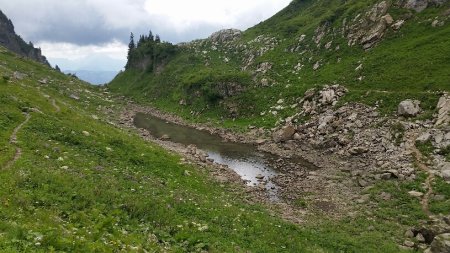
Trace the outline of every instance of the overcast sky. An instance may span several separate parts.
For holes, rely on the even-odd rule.
[[[155,34],[159,34],[163,40],[175,43],[188,41],[200,38],[205,38],[215,31],[226,28],[236,28],[244,30],[268,18],[282,9],[289,4],[291,0],[0,0],[0,8],[13,22],[17,33],[27,41],[31,41],[37,46],[41,47],[45,56],[49,59],[52,65],[57,64],[63,69],[76,70],[80,69],[95,70],[119,70],[125,65],[127,48],[130,32],[134,32],[137,38],[140,34],[147,34],[150,29]]]

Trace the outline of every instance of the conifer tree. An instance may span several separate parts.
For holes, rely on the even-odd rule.
[[[148,40],[151,42],[155,41],[153,40],[155,39],[153,34],[151,30],[149,32]]]
[[[135,49],[136,46],[134,40],[134,35],[131,31],[130,38],[129,47],[129,51],[133,51],[131,50]]]

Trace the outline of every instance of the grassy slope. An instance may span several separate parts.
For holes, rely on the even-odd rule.
[[[245,203],[243,194],[219,186],[213,182],[199,168],[180,164],[180,157],[168,153],[155,145],[142,141],[139,137],[112,126],[101,120],[92,119],[93,113],[103,117],[96,109],[100,106],[111,107],[113,103],[101,95],[96,89],[32,62],[25,61],[1,49],[0,57],[0,101],[0,162],[2,166],[0,180],[0,252],[49,252],[56,251],[101,252],[131,251],[170,252],[200,251],[223,252],[398,252],[394,238],[401,238],[404,226],[414,224],[417,218],[422,216],[417,200],[404,196],[398,199],[406,209],[397,211],[397,204],[374,214],[370,219],[367,215],[335,221],[322,217],[300,227],[286,222],[269,214],[264,207]],[[28,111],[33,116],[18,134],[18,145],[23,149],[23,155],[11,168],[3,169],[3,165],[14,155],[14,146],[7,142],[14,128],[24,121],[23,111]],[[383,214],[387,209],[399,215],[408,213],[410,219],[385,221]],[[14,71],[30,74],[26,79],[7,81]],[[44,87],[36,81],[48,76],[52,82]],[[73,93],[79,94],[80,101],[71,100],[68,96]],[[59,113],[51,104],[53,98],[62,109]],[[192,171],[192,176],[184,176],[184,170]],[[39,109],[42,113],[29,111],[30,107]],[[90,136],[83,135],[82,131],[88,131]],[[413,186],[406,185],[405,191]],[[47,99],[44,94],[52,96]]]
[[[270,127],[280,118],[292,115],[296,110],[288,109],[279,113],[276,117],[270,114],[260,115],[276,104],[277,99],[284,98],[289,106],[309,88],[338,82],[351,90],[342,101],[356,101],[374,105],[378,102],[381,113],[391,114],[402,99],[409,98],[419,98],[428,116],[433,111],[439,95],[427,94],[431,91],[450,91],[449,83],[450,79],[450,42],[447,38],[450,34],[449,21],[442,27],[431,28],[431,21],[450,7],[450,2],[439,8],[431,7],[419,14],[414,13],[398,33],[388,29],[385,39],[372,50],[364,51],[358,46],[348,47],[346,38],[329,33],[322,39],[320,48],[315,47],[311,39],[316,28],[325,21],[329,21],[332,29],[341,27],[344,19],[350,20],[359,14],[369,10],[373,4],[379,2],[374,0],[356,1],[325,0],[323,1],[295,1],[288,7],[270,19],[246,31],[241,39],[234,44],[235,48],[221,48],[217,51],[212,50],[210,43],[196,43],[192,49],[185,49],[170,62],[160,74],[144,73],[134,70],[125,71],[108,86],[114,91],[129,95],[144,102],[149,102],[162,109],[177,113],[188,119],[207,122],[214,122],[228,126],[245,126],[251,124]],[[220,119],[229,116],[224,106],[207,98],[193,99],[191,106],[183,107],[178,104],[179,100],[192,98],[188,88],[195,84],[205,90],[213,88],[214,81],[204,80],[206,76],[221,76],[231,74],[248,89],[242,94],[225,100],[226,104],[236,105],[240,115],[236,121],[227,120],[223,123]],[[265,75],[256,77],[257,82],[264,77],[275,83],[270,87],[260,87],[250,84],[242,78],[250,73],[241,71],[243,50],[235,46],[245,44],[249,47],[256,47],[261,44],[249,42],[260,35],[278,38],[279,44],[274,49],[257,58],[252,66],[254,70],[258,63],[269,61],[275,66]],[[295,44],[301,34],[307,35],[302,49],[308,50],[304,56],[284,51]],[[410,11],[393,6],[389,11],[396,21],[409,15]],[[324,44],[333,40],[332,48],[340,45],[340,50],[324,50]],[[292,73],[293,67],[300,62],[305,66],[297,75]],[[313,72],[312,67],[319,60],[323,66],[318,70]],[[362,62],[363,66],[362,71],[354,71]],[[200,112],[200,116],[193,116],[191,111]],[[224,57],[229,58],[229,63],[224,63]],[[208,59],[209,65],[205,67],[205,59]],[[356,80],[361,76],[365,77],[362,81]]]

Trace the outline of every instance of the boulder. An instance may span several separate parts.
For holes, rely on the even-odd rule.
[[[398,30],[404,25],[405,21],[406,20],[399,20],[397,21],[393,24],[391,26],[392,29],[397,30]]]
[[[431,248],[430,248],[432,253],[443,253],[450,252],[450,233],[447,233],[443,234],[436,236],[431,244]]]
[[[390,14],[386,14],[386,15],[382,17],[388,25],[391,25],[392,24],[394,20]]]
[[[13,78],[17,80],[21,80],[25,78],[26,76],[27,78],[27,74],[24,74],[20,72],[16,71],[13,73]]]
[[[162,140],[168,140],[171,138],[166,134],[165,134],[159,138]]]
[[[424,195],[422,192],[414,191],[409,191],[408,194],[413,197],[420,198]]]
[[[38,81],[40,84],[47,84],[48,83],[48,79],[45,78]]]
[[[424,10],[428,7],[428,0],[407,0],[403,7],[407,9],[411,9],[417,11],[415,12],[420,12]]]
[[[75,95],[76,94],[71,94],[69,97],[75,100],[80,100],[79,96]]]
[[[327,104],[332,103],[335,99],[336,95],[334,90],[333,89],[329,89],[327,90],[321,91],[321,103],[323,104]]]
[[[430,140],[431,138],[431,134],[427,132],[428,133],[425,133],[420,136],[416,139],[417,142],[424,143]]]
[[[411,117],[416,116],[420,111],[421,110],[420,105],[420,101],[414,100],[408,100],[410,99],[403,101],[399,104],[398,109],[398,115],[402,116]]]
[[[441,174],[442,177],[445,181],[450,182],[450,169],[446,169],[442,170],[440,174]]]
[[[352,155],[360,155],[368,152],[369,150],[367,148],[363,147],[354,147],[350,149],[349,152]]]
[[[314,71],[319,69],[320,67],[320,62],[318,61],[313,65],[313,69]]]
[[[292,138],[296,131],[294,127],[292,125],[288,125],[277,131],[273,133],[273,140],[278,143],[279,142],[284,142],[288,140],[292,139]]]

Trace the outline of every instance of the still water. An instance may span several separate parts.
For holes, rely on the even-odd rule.
[[[193,144],[208,154],[210,158],[214,159],[215,163],[226,165],[233,170],[244,180],[246,180],[248,185],[255,186],[262,183],[261,178],[263,175],[265,187],[271,198],[276,198],[277,192],[277,187],[270,179],[277,175],[272,165],[277,157],[273,155],[259,151],[253,145],[229,142],[224,141],[221,137],[189,127],[182,126],[167,122],[161,119],[148,114],[138,113],[134,120],[135,127],[147,129],[154,137],[159,138],[164,135],[168,135],[171,141],[187,145]]]

